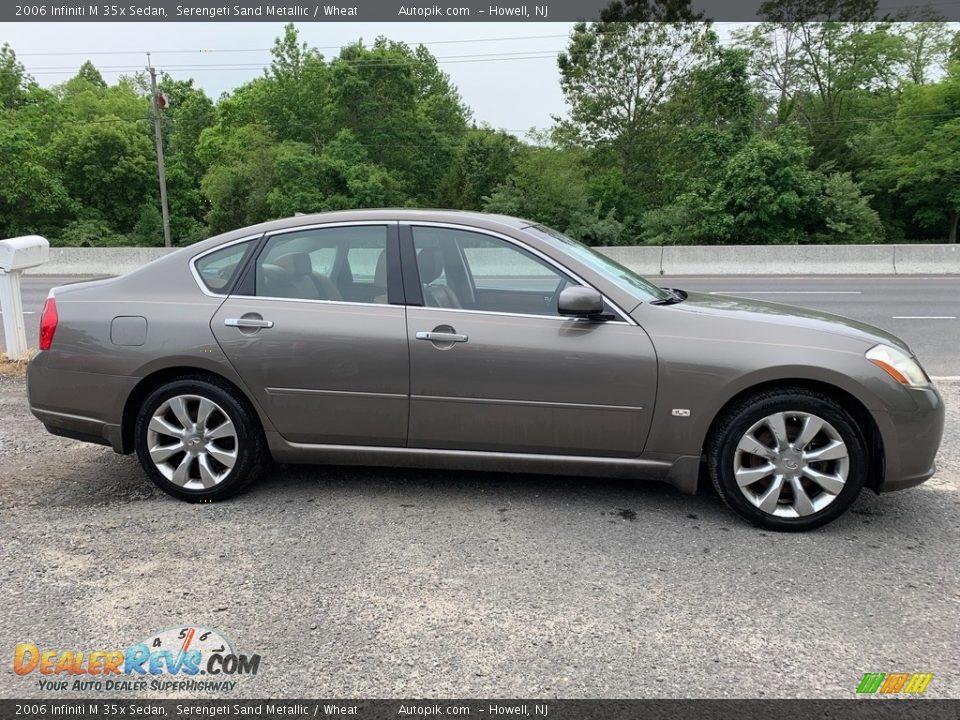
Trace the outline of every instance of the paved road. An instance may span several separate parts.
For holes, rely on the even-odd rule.
[[[859,319],[891,331],[906,340],[918,355],[930,374],[937,376],[960,376],[960,276],[929,276],[915,277],[893,276],[807,277],[797,278],[742,276],[726,277],[665,277],[658,280],[659,284],[693,290],[744,296],[819,309]],[[75,277],[29,277],[24,279],[23,289],[29,345],[36,346],[39,313],[50,287],[84,279]]]
[[[657,280],[661,285],[693,290],[740,296],[802,306],[847,316],[884,328],[907,341],[932,376],[960,376],[960,276],[889,276],[803,277],[794,278],[746,276],[728,277],[674,277]]]

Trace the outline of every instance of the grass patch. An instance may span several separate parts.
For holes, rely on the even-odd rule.
[[[29,350],[27,354],[23,359],[15,361],[8,358],[5,353],[0,353],[0,376],[8,376],[21,377],[25,376],[28,363],[34,352]]]

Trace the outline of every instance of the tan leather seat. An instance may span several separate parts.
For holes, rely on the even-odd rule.
[[[420,279],[423,286],[424,301],[427,306],[447,308],[462,308],[462,304],[454,291],[445,285],[432,285],[431,283],[442,275],[444,271],[442,253],[439,247],[427,247],[420,250],[417,257]]]
[[[341,301],[342,297],[333,282],[325,275],[313,271],[311,259],[307,253],[289,253],[276,259],[273,264],[263,264],[261,273],[263,287],[257,294],[262,296],[313,300],[330,300]]]

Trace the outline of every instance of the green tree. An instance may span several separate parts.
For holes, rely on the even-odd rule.
[[[91,65],[82,72],[56,89],[60,98],[57,121],[50,137],[49,148],[63,184],[77,208],[78,220],[100,220],[119,234],[128,234],[140,221],[145,203],[157,203],[156,162],[149,121],[149,102],[132,79],[122,79],[114,86],[105,86]]]
[[[264,126],[245,125],[228,131],[219,127],[209,128],[202,133],[198,149],[200,159],[208,169],[201,182],[201,190],[211,205],[206,219],[211,230],[216,233],[269,219],[271,215],[267,197],[272,188],[276,148],[276,141]]]
[[[909,59],[905,37],[891,23],[799,21],[795,22],[763,23],[734,33],[738,43],[750,52],[752,71],[760,91],[779,123],[798,122],[806,128],[808,139],[814,149],[811,161],[815,166],[832,160],[844,168],[852,166],[847,143],[857,128],[856,118],[889,114],[895,109],[903,70]]]
[[[614,208],[604,211],[600,203],[591,202],[583,152],[550,146],[527,147],[522,153],[514,172],[484,200],[484,211],[518,216],[549,226],[592,244],[615,245],[624,241],[624,225],[617,217]]]
[[[909,214],[907,221],[929,236],[957,243],[960,220],[960,98],[960,66],[955,65],[941,82],[905,87],[894,119],[868,127],[853,143],[867,167],[862,174],[864,184],[881,198],[885,207],[892,208],[891,215],[901,206]]]
[[[784,128],[767,135],[755,134],[725,162],[715,184],[701,183],[678,196],[674,202],[649,212],[643,217],[644,237],[648,242],[667,244],[714,244],[718,243],[787,244],[819,241],[850,242],[876,239],[882,235],[879,219],[848,175],[809,169],[808,161],[812,151],[797,128]]]
[[[675,95],[662,109],[665,124],[672,129],[665,137],[660,150],[662,168],[658,178],[660,189],[656,205],[668,203],[681,194],[695,189],[712,187],[720,181],[728,160],[748,141],[761,123],[759,101],[753,90],[748,68],[748,55],[744,50],[719,48],[711,62],[695,69],[682,80]]]
[[[17,59],[15,53],[8,43],[4,43],[0,50],[0,109],[16,108],[23,104],[26,98],[27,90],[33,81],[26,73],[24,66]]]
[[[32,233],[52,234],[70,216],[71,204],[67,192],[57,176],[49,167],[50,163],[43,148],[37,148],[37,137],[13,117],[6,114],[0,114],[0,238]]]
[[[939,21],[905,22],[897,24],[898,31],[902,38],[904,63],[903,78],[915,84],[924,84],[943,69],[949,58],[954,34],[947,23]]]
[[[206,232],[205,217],[210,208],[199,188],[205,169],[197,153],[202,131],[216,122],[216,108],[205,92],[194,87],[193,80],[179,81],[164,75],[158,85],[158,89],[169,97],[169,106],[162,111],[165,144],[166,174],[170,210],[172,235],[178,243],[188,243],[202,238]],[[158,204],[152,205],[141,214],[140,232],[153,239],[161,236],[162,228]]]
[[[402,204],[402,197],[397,180],[388,171],[369,161],[366,149],[356,139],[350,131],[344,130],[325,146],[321,154],[313,154],[302,144],[287,142],[277,146],[274,164],[274,185],[267,197],[268,206],[273,216],[289,216],[296,212],[319,212],[354,208],[379,207]]]
[[[817,242],[838,244],[875,243],[884,241],[885,232],[878,213],[870,204],[871,196],[862,194],[860,187],[856,184],[849,173],[830,173],[822,176],[822,190],[818,203],[818,220],[813,230],[813,240]]]
[[[358,43],[345,47],[331,64],[333,115],[335,127],[349,129],[366,149],[371,159],[399,178],[407,195],[417,203],[434,204],[440,190],[440,182],[455,158],[459,144],[467,130],[467,113],[453,87],[428,53],[423,48],[413,52],[406,44],[378,38],[370,48]]]
[[[607,23],[575,24],[568,47],[558,58],[562,87],[570,112],[569,123],[577,138],[588,146],[609,145],[618,159],[626,182],[640,187],[650,183],[651,159],[656,157],[660,136],[660,108],[671,97],[682,80],[691,70],[705,61],[716,46],[716,37],[708,23]]]
[[[693,11],[691,0],[615,0],[600,11],[600,19],[604,22],[660,22],[691,21],[703,19],[703,13]]]
[[[107,84],[98,70],[91,61],[87,60],[80,67],[74,79],[87,85],[103,89],[107,88]]]
[[[492,194],[497,185],[502,184],[514,170],[521,145],[520,141],[512,135],[489,127],[474,127],[468,131],[458,148],[454,159],[440,186],[439,200],[441,205],[466,210],[480,210],[483,206],[483,198]]]

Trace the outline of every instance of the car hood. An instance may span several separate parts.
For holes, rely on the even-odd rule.
[[[860,340],[869,345],[883,343],[898,347],[911,354],[910,348],[904,341],[892,334],[875,326],[842,316],[816,310],[788,305],[724,295],[689,292],[683,302],[669,307],[683,312],[748,321],[790,326],[839,335]]]

